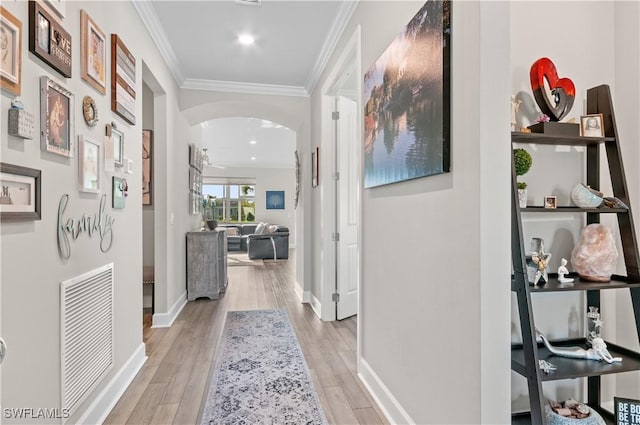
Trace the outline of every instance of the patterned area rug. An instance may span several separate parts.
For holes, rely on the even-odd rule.
[[[211,378],[209,390],[203,411],[201,425],[323,425],[327,424],[318,396],[313,387],[307,366],[286,311],[282,310],[265,310],[261,311],[236,311],[228,312]]]

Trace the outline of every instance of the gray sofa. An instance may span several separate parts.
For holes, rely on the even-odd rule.
[[[289,229],[284,226],[277,226],[274,232],[259,234],[255,234],[249,235],[247,242],[247,250],[249,259],[253,260],[258,259],[289,259]]]
[[[227,231],[227,243],[228,251],[246,251],[250,259],[288,259],[289,247],[289,229],[285,226],[274,225],[272,229],[266,229],[260,234],[255,233],[259,224],[222,224],[217,227],[225,229],[235,228],[235,231]],[[274,246],[276,255],[274,256]],[[231,234],[236,232],[236,235]]]

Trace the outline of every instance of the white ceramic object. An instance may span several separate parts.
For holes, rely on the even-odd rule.
[[[521,208],[525,208],[527,207],[527,203],[528,197],[527,189],[518,189],[518,193],[519,207]]]
[[[588,187],[581,183],[579,183],[572,189],[571,194],[571,199],[578,207],[583,208],[596,208],[600,206],[603,201],[603,197],[596,191]]]

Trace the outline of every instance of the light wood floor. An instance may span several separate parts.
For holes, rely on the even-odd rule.
[[[287,261],[267,262],[262,266],[229,266],[229,284],[226,295],[220,300],[213,301],[203,299],[188,303],[170,328],[145,328],[144,333],[148,360],[107,418],[104,424],[199,424],[201,403],[207,392],[210,369],[227,311],[261,309],[287,309],[311,373],[314,385],[319,394],[328,421],[332,424],[387,424],[383,416],[356,375],[356,318],[336,322],[321,322],[308,304],[301,304],[294,291],[295,259],[291,258]]]

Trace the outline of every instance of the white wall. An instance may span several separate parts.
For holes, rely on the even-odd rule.
[[[290,233],[290,247],[295,247],[296,237],[296,212],[294,206],[295,180],[295,174],[294,169],[280,168],[230,168],[220,169],[213,167],[206,167],[203,176],[204,183],[208,183],[207,178],[230,178],[234,177],[239,178],[251,178],[255,179],[255,197],[256,211],[255,221],[288,226]],[[271,191],[274,190],[285,190],[285,209],[281,210],[266,209],[266,191]]]
[[[540,57],[548,57],[555,63],[559,76],[571,78],[576,86],[576,100],[566,120],[586,113],[586,89],[602,84],[611,85],[618,127],[621,131],[621,143],[632,200],[637,202],[638,186],[637,167],[631,165],[638,162],[637,131],[638,109],[638,4],[621,2],[554,2],[554,12],[559,16],[573,16],[559,25],[550,20],[547,11],[537,2],[511,2],[511,92],[523,100],[518,113],[518,127],[532,124],[539,113],[532,96],[529,74],[530,65]],[[586,179],[585,156],[583,148],[525,145],[533,157],[533,165],[530,171],[518,180],[528,182],[529,205],[542,205],[544,195],[557,195],[559,205],[570,205],[569,193],[574,185]],[[584,335],[585,294],[555,294],[534,296],[535,326],[551,338],[577,337]],[[523,214],[524,245],[527,251],[531,237],[544,237],[546,250],[553,254],[549,270],[556,271],[561,258],[570,259],[571,252],[578,240],[581,229],[586,224],[584,214],[569,214],[548,218]],[[632,317],[627,306],[624,317],[615,312],[618,308],[607,299],[615,294],[604,293],[602,303],[605,325],[603,332],[607,338],[637,341],[635,329],[629,322]],[[546,383],[543,394],[551,399],[582,398],[583,383],[579,380]],[[512,398],[514,411],[528,409],[528,393],[525,379],[513,372],[512,377]],[[610,196],[611,188],[606,160],[603,153],[601,171],[601,189]],[[512,329],[515,341],[520,339],[516,300],[513,295]],[[617,223],[613,217],[603,217],[602,222],[611,226],[617,235]],[[628,292],[619,296],[630,305]],[[618,325],[627,324],[627,329],[622,332]],[[628,25],[620,27],[621,19],[625,19]],[[615,314],[626,319],[614,321]],[[625,274],[622,265],[617,272]],[[589,39],[588,47],[583,43]]]
[[[80,218],[83,213],[92,214],[97,211],[99,196],[79,193],[77,189],[77,158],[68,159],[40,151],[39,138],[24,141],[7,135],[6,128],[2,129],[1,161],[42,170],[42,220],[2,224],[0,231],[3,248],[0,274],[2,287],[2,334],[11,349],[3,365],[1,407],[60,407],[60,371],[59,286],[60,282],[110,262],[115,263],[115,364],[111,372],[68,423],[75,423],[128,360],[142,348],[142,248],[141,153],[142,107],[140,90],[136,99],[136,125],[128,125],[110,111],[110,95],[103,96],[80,79],[80,9],[84,8],[106,34],[117,33],[137,59],[136,86],[141,89],[143,62],[148,68],[164,91],[165,108],[168,112],[156,144],[169,151],[172,163],[163,168],[173,183],[162,190],[175,193],[166,197],[162,209],[174,214],[175,225],[166,224],[164,233],[166,265],[163,272],[160,311],[174,304],[184,289],[184,232],[193,226],[187,212],[187,182],[185,137],[189,129],[177,110],[177,86],[130,2],[66,2],[66,16],[61,23],[73,38],[73,78],[65,79],[28,52],[28,2],[3,2],[3,6],[22,22],[22,98],[26,109],[39,116],[38,78],[47,75],[59,81],[75,94],[75,135],[81,134],[100,140],[106,123],[116,121],[125,135],[124,155],[133,160],[134,174],[126,175],[119,171],[102,174],[102,194],[107,194],[107,213],[115,218],[113,247],[106,253],[100,252],[96,235],[91,238],[84,234],[71,244],[72,258],[65,263],[59,259],[56,247],[56,230],[58,202],[62,194],[68,193],[71,199],[64,217]],[[126,176],[129,183],[129,196],[124,210],[111,210],[111,174]],[[100,123],[94,128],[87,127],[82,119],[81,102],[84,95],[92,96],[98,106]],[[6,123],[11,96],[2,93],[0,122]],[[94,421],[105,412],[94,412]],[[110,43],[107,48],[107,59],[111,53]],[[10,419],[3,418],[3,423],[11,423]],[[36,117],[36,130],[41,120]],[[156,213],[161,207],[156,203]]]
[[[508,89],[508,3],[485,4],[474,2],[458,2],[453,5],[452,156],[452,173],[365,190],[363,194],[361,303],[359,316],[361,349],[360,372],[388,414],[392,423],[509,423],[509,282],[510,260],[509,229],[502,224],[509,222],[509,194],[508,101]],[[330,62],[317,87],[321,88],[358,23],[362,30],[362,69],[364,73],[425,2],[360,2]],[[331,135],[320,132],[321,94],[317,89],[312,95],[312,138],[325,151],[324,144],[331,142]],[[325,253],[314,251],[314,296],[319,297],[318,271]],[[314,241],[327,236],[314,218]],[[321,200],[314,194],[314,210],[321,211]]]
[[[640,171],[637,165],[640,161],[640,126],[638,126],[640,106],[640,2],[615,2],[615,35],[616,39],[615,52],[615,90],[612,94],[615,101],[615,110],[628,187],[632,210],[635,214],[636,238],[640,240]],[[628,319],[634,315],[627,291],[616,291],[615,298],[612,302],[611,311],[615,311],[615,317],[608,316],[609,323],[614,322],[616,331],[615,338],[622,345],[640,352],[640,346],[633,320]],[[640,372],[615,375],[615,387],[608,397],[615,396],[639,399]]]

